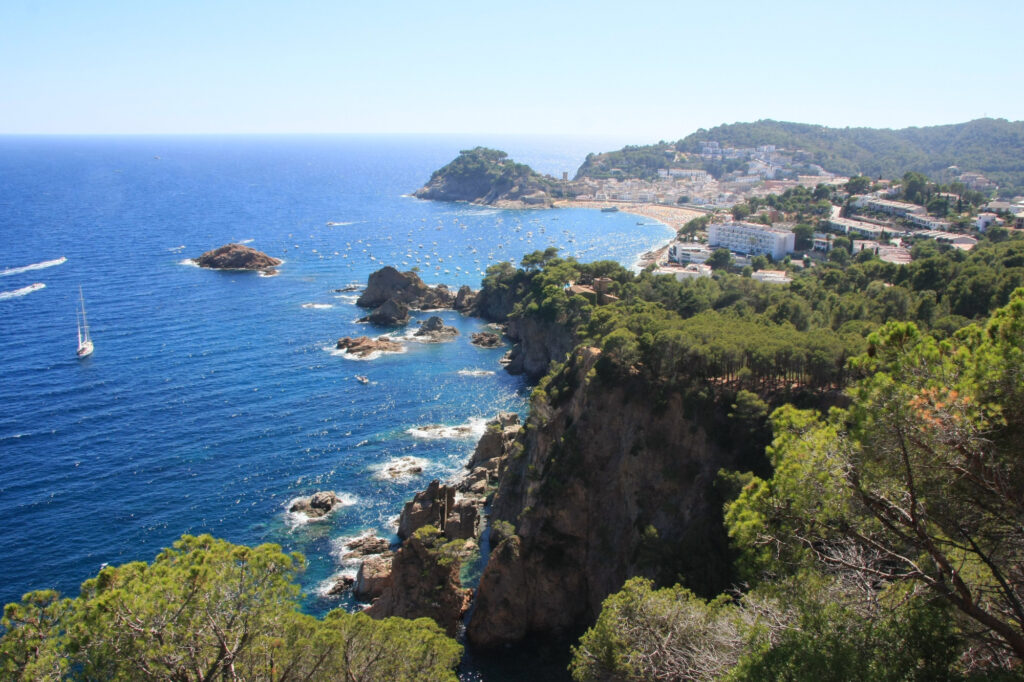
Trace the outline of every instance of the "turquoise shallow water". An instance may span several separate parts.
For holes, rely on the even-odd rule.
[[[377,137],[109,137],[67,138],[0,137],[0,504],[0,602],[12,601],[31,589],[54,587],[71,594],[103,564],[149,559],[183,533],[208,532],[238,543],[276,542],[308,556],[307,607],[318,613],[339,603],[316,595],[321,581],[343,568],[337,556],[338,539],[370,530],[387,534],[403,502],[433,478],[458,472],[476,438],[423,432],[423,425],[469,425],[478,433],[484,420],[499,410],[524,410],[527,390],[522,379],[506,375],[496,363],[505,350],[480,350],[467,340],[483,323],[446,311],[442,317],[462,332],[455,342],[441,345],[408,344],[406,352],[360,362],[329,352],[339,336],[384,332],[358,324],[353,294],[334,292],[386,264],[419,268],[426,282],[478,285],[486,265],[552,245],[583,260],[612,258],[627,264],[671,233],[664,225],[638,226],[635,216],[584,210],[506,211],[419,201],[406,196],[471,141],[449,138]],[[182,262],[228,241],[242,241],[286,261],[277,277],[205,271]],[[493,142],[546,172],[573,171],[591,147],[520,138]],[[338,491],[350,503],[325,521],[295,525],[284,511],[289,500],[322,489]],[[75,359],[75,307],[82,286],[97,349],[88,360]],[[423,459],[425,474],[399,481],[380,476],[380,466],[405,455]]]

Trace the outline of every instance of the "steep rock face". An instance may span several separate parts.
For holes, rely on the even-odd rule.
[[[520,429],[518,414],[501,412],[496,419],[488,422],[486,433],[467,467],[474,471],[456,485],[444,485],[435,480],[406,505],[400,518],[399,536],[405,538],[401,549],[389,560],[370,559],[363,565],[354,588],[359,598],[379,597],[367,612],[374,617],[400,616],[410,618],[425,616],[433,618],[450,632],[454,632],[469,602],[471,591],[462,587],[459,576],[462,559],[478,551],[476,539],[480,532],[480,511],[483,506],[489,478],[516,451],[516,435]],[[491,537],[502,538],[500,530]]]
[[[553,181],[537,173],[528,166],[516,163],[507,157],[506,152],[478,147],[471,150],[463,150],[455,160],[433,173],[428,183],[413,194],[418,198],[445,201],[463,201],[506,208],[549,208],[554,204],[549,192]]]
[[[368,308],[376,308],[391,298],[411,308],[426,309],[452,307],[455,298],[445,285],[431,287],[425,284],[415,272],[400,272],[389,265],[369,275],[367,287],[357,300],[357,306]]]
[[[368,556],[359,567],[352,589],[354,598],[360,601],[371,601],[380,597],[392,583],[392,569],[393,553],[389,552]]]
[[[468,608],[472,591],[461,587],[459,576],[461,565],[461,554],[466,545],[461,541],[447,542],[436,529],[428,526],[408,538],[397,552],[391,565],[390,581],[385,586],[381,595],[365,612],[376,619],[398,616],[413,619],[423,617],[431,618],[447,631],[449,636],[454,636],[463,615]]]
[[[594,370],[601,354],[595,348],[576,351],[558,378],[559,399],[533,401],[530,419],[517,441],[524,449],[508,459],[493,502],[492,520],[506,521],[516,532],[495,546],[480,582],[475,609],[466,633],[472,643],[488,648],[519,639],[528,632],[557,632],[593,623],[605,596],[619,589],[627,578],[641,574],[668,584],[681,575],[685,584],[699,593],[712,594],[727,586],[730,572],[719,498],[713,486],[720,468],[735,468],[735,453],[717,445],[710,431],[725,426],[689,415],[679,394],[661,394],[638,377],[605,380]]]
[[[516,342],[509,356],[507,371],[513,374],[523,374],[536,379],[546,374],[552,361],[561,362],[576,343],[572,334],[564,325],[546,322],[534,317],[512,317],[506,325],[506,334]]]
[[[456,490],[452,487],[443,485],[435,478],[426,489],[416,494],[412,500],[406,503],[400,515],[397,534],[403,540],[409,537],[418,529],[427,525],[432,525],[443,531],[444,521],[450,509],[454,507]]]
[[[462,285],[457,292],[453,305],[454,309],[461,312],[467,312],[471,311],[475,303],[477,293],[466,285]]]
[[[258,270],[269,270],[279,265],[284,261],[271,257],[264,253],[241,244],[231,243],[204,253],[194,261],[201,267],[215,269]]]

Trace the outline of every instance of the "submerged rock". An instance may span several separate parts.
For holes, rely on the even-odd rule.
[[[471,334],[471,343],[476,346],[484,348],[493,348],[500,347],[502,344],[501,336],[495,333],[489,332],[476,332]]]
[[[359,357],[365,357],[375,352],[400,352],[405,348],[402,344],[391,339],[383,336],[376,339],[372,339],[366,336],[356,337],[358,338],[344,337],[337,341],[336,348],[342,350]]]
[[[320,491],[307,498],[301,498],[297,500],[289,507],[289,511],[295,513],[301,513],[311,518],[319,518],[326,515],[342,504],[342,500],[332,491]]]
[[[281,264],[282,260],[271,257],[264,253],[241,244],[231,243],[213,250],[207,251],[194,260],[200,267],[213,269],[256,270],[268,271]]]

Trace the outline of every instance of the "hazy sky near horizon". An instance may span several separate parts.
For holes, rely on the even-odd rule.
[[[345,1],[175,0],[133,1],[4,0],[0,5],[0,133],[495,133],[608,135],[639,143],[678,139],[701,127],[766,118],[840,126],[906,127],[961,122],[982,116],[1024,119],[1024,96],[1017,30],[1024,22],[1022,0],[842,2],[590,2]]]

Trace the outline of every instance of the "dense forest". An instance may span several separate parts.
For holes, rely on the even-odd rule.
[[[744,470],[722,471],[718,484],[727,499],[725,525],[735,553],[735,589],[717,595],[692,592],[687,584],[636,577],[607,599],[597,621],[576,646],[571,671],[578,680],[628,679],[915,680],[1015,679],[1024,653],[1024,613],[1017,608],[1024,581],[1019,569],[1024,552],[1020,527],[1022,476],[1017,445],[1024,422],[1021,368],[1024,355],[1024,240],[983,243],[971,253],[921,244],[914,264],[900,267],[872,259],[846,266],[830,263],[798,272],[790,286],[765,285],[731,273],[683,282],[647,271],[636,275],[611,262],[580,264],[551,250],[527,256],[522,267],[492,266],[484,283],[483,297],[513,302],[508,318],[570,328],[579,344],[601,352],[592,379],[594,387],[634,386],[637,399],[663,410],[673,392],[683,394],[688,407],[723,403],[739,438],[758,441],[766,428],[771,445]],[[530,411],[548,415],[580,388],[572,371],[557,361],[535,390]],[[605,277],[616,299],[601,305],[566,288],[567,282],[590,283]]]
[[[794,161],[815,164],[840,175],[897,178],[911,170],[935,177],[950,166],[955,165],[962,171],[979,172],[999,184],[1003,196],[1024,192],[1024,122],[999,119],[978,119],[960,124],[900,129],[842,128],[767,120],[723,125],[707,130],[701,129],[672,144],[665,142],[643,146],[630,146],[618,151],[588,156],[576,177],[611,177],[610,168],[619,168],[625,177],[655,177],[658,169],[676,166],[705,167],[705,162],[698,158],[684,163],[674,163],[674,152],[699,155],[705,142],[714,141],[723,147],[747,148],[768,145],[804,152]],[[734,168],[716,168],[720,170],[734,170],[743,165],[736,163]]]

